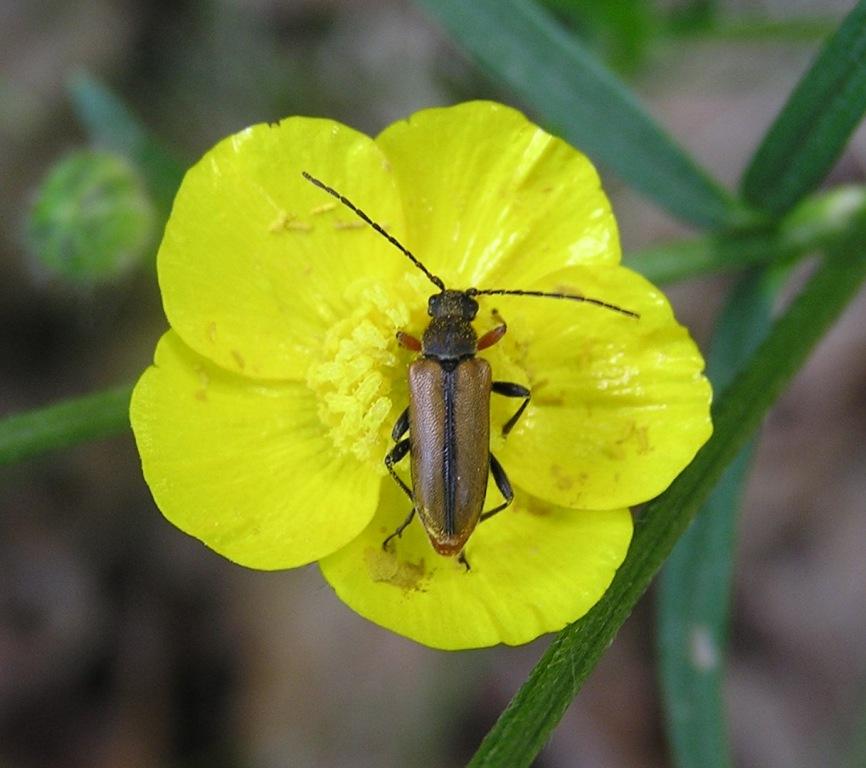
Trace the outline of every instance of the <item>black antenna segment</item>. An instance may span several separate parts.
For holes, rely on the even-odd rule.
[[[335,198],[386,239],[408,257],[412,263],[422,271],[432,283],[438,287],[441,291],[445,291],[445,286],[442,279],[430,272],[421,261],[380,225],[372,219],[347,198],[339,192],[305,171],[302,172],[303,177],[310,182]]]
[[[511,295],[541,297],[570,300],[587,303],[611,310],[633,318],[640,318],[639,313],[623,308],[619,306],[599,299],[572,294],[531,290],[509,289],[477,289],[471,288],[466,292],[472,295]]]

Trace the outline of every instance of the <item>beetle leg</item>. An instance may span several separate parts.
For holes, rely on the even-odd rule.
[[[409,429],[409,411],[408,406],[401,414],[395,423],[391,435],[393,441],[398,442]]]
[[[458,556],[458,562],[463,565],[467,573],[471,570],[471,566],[465,554],[465,550],[461,550]]]
[[[488,348],[500,340],[505,334],[507,330],[507,325],[498,312],[494,309],[492,313],[494,320],[500,321],[498,325],[480,337],[477,343],[477,347],[478,351]]]
[[[496,458],[491,453],[489,457],[489,465],[490,471],[499,490],[505,500],[502,504],[485,513],[480,516],[479,522],[486,520],[490,518],[506,508],[511,504],[514,498],[514,493],[509,480],[503,468]]]
[[[412,351],[420,352],[422,349],[422,344],[420,340],[402,331],[398,331],[396,334],[397,342],[403,347]]]
[[[520,397],[525,398],[523,402],[513,416],[507,421],[502,430],[503,437],[506,437],[514,426],[530,402],[531,392],[527,387],[514,383],[506,382],[492,382],[492,391],[498,394],[509,397]]]
[[[408,407],[398,419],[392,431],[392,436],[396,443],[385,458],[386,467],[393,478],[413,503],[413,507],[407,517],[394,532],[383,541],[382,545],[383,551],[392,539],[401,535],[404,529],[408,526],[415,514],[414,501],[413,495],[411,490],[395,471],[393,465],[403,459],[410,449],[410,439],[400,439],[409,429]]]
[[[403,459],[410,449],[410,440],[407,438],[397,442],[386,456],[384,461],[387,468],[392,477],[402,489],[410,499],[415,501],[411,490],[395,471],[393,465]],[[395,428],[395,432],[400,423],[399,420]]]
[[[387,547],[391,540],[402,535],[403,530],[410,524],[415,514],[415,508],[413,507],[406,519],[398,526],[396,530],[385,539],[382,544],[382,548],[387,551]]]

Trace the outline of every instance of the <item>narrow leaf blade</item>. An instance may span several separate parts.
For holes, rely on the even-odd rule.
[[[860,0],[827,42],[810,68],[802,78],[756,152],[745,173],[742,185],[743,196],[751,203],[776,215],[783,213],[818,185],[840,155],[849,137],[866,111],[866,0]]]

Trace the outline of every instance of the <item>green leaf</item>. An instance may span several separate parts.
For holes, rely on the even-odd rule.
[[[774,214],[781,214],[818,185],[834,164],[866,110],[866,0],[861,0],[844,20],[836,32],[826,43],[817,58],[797,86],[756,152],[744,176],[741,190],[748,201]]]
[[[72,445],[83,441],[116,435],[129,429],[128,410],[132,387],[125,386],[58,403],[39,409],[0,418],[0,466],[13,463],[52,450]]]
[[[658,607],[657,638],[662,693],[673,762],[679,768],[725,768],[732,764],[727,743],[722,687],[737,513],[754,445],[751,441],[729,466],[694,521],[676,545],[661,574]],[[708,361],[708,373],[717,393],[723,390],[769,332],[773,293],[767,271],[747,274],[733,292],[719,321]]]
[[[630,551],[602,600],[583,618],[560,633],[479,748],[470,766],[519,768],[530,765],[585,680],[684,531],[717,482],[726,467],[743,448],[773,402],[853,296],[866,276],[866,217],[860,217],[857,228],[839,249],[834,250],[781,318],[741,372],[713,407],[715,432],[690,465],[661,496],[647,504],[638,518]]]
[[[480,64],[505,83],[523,100],[536,109],[552,130],[613,171],[676,216],[702,227],[737,227],[750,219],[749,214],[691,160],[645,111],[630,91],[542,9],[530,0],[416,0],[439,19],[459,44],[466,48]]]
[[[160,210],[167,216],[185,171],[183,165],[157,141],[120,99],[101,83],[85,73],[80,73],[70,78],[68,88],[74,109],[90,140],[97,147],[111,150],[126,157],[139,167]]]

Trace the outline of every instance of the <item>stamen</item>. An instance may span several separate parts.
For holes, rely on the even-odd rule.
[[[352,314],[334,325],[323,340],[321,358],[310,365],[306,383],[316,393],[320,417],[327,429],[337,451],[342,454],[351,454],[362,461],[377,461],[386,446],[391,424],[386,423],[392,411],[392,383],[404,375],[402,365],[396,354],[395,330],[408,322],[409,314],[406,307],[387,294],[380,285],[363,289],[352,301],[356,308]]]

